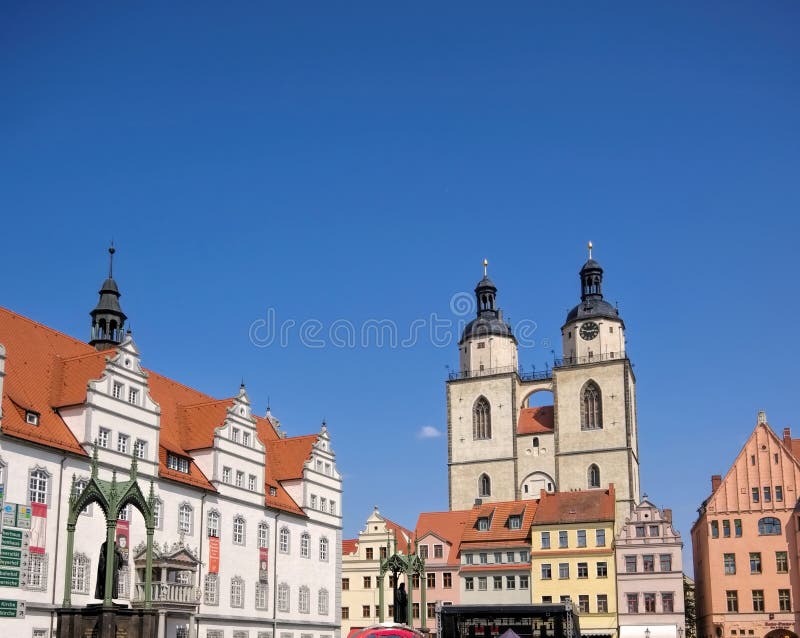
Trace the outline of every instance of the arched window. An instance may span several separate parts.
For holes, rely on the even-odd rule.
[[[47,504],[48,500],[49,475],[44,469],[34,469],[29,476],[29,499],[30,503],[36,503]]]
[[[258,541],[258,548],[267,548],[269,545],[269,527],[266,522],[260,522],[257,529]]]
[[[207,537],[215,537],[219,538],[220,534],[220,514],[217,510],[213,509],[208,512],[207,519]]]
[[[779,519],[772,517],[763,517],[758,522],[758,531],[759,535],[781,535],[781,523]]]
[[[480,497],[486,497],[491,496],[491,480],[489,476],[485,473],[480,475],[479,480],[479,484],[478,489]]]
[[[290,533],[288,528],[282,527],[279,533],[279,551],[282,553],[289,553],[290,549]]]
[[[588,488],[600,488],[600,472],[599,467],[595,464],[589,465],[588,474]]]
[[[310,613],[310,589],[306,586],[301,586],[299,589],[299,607],[298,611],[301,613]]]
[[[581,412],[581,428],[585,430],[590,429],[602,429],[602,401],[600,388],[595,382],[590,380],[583,387],[581,394],[581,402],[580,406]]]
[[[535,448],[538,448],[539,446],[539,439],[538,437],[534,437],[532,442],[532,446]]]
[[[236,516],[233,520],[233,543],[240,545],[245,545],[245,519],[241,516]]]
[[[182,503],[179,508],[178,531],[187,534],[192,534],[193,518],[193,507],[188,503]]]
[[[318,595],[318,613],[321,615],[328,615],[329,611],[329,597],[328,590],[323,588],[319,590]]]
[[[277,604],[279,612],[280,611],[286,612],[290,611],[290,596],[289,585],[284,582],[279,584],[278,589],[278,600]]]
[[[328,561],[328,540],[325,536],[320,539],[319,552],[319,561]]]
[[[304,558],[310,558],[310,535],[307,533],[303,533],[301,536],[300,555]]]
[[[488,401],[485,397],[481,396],[476,401],[473,408],[473,438],[476,440],[487,439],[491,439],[491,419],[490,406]]]
[[[80,553],[76,553],[73,559],[72,574],[72,593],[85,594],[89,594],[90,568],[89,558],[84,554]]]

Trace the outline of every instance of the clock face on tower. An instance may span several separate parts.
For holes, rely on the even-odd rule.
[[[592,321],[589,321],[582,324],[580,328],[579,333],[582,338],[587,341],[593,340],[599,333],[599,328],[598,324]]]

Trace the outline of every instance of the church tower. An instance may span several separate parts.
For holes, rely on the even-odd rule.
[[[622,524],[634,506],[640,502],[639,482],[638,435],[636,413],[635,377],[626,352],[624,323],[617,309],[603,298],[603,268],[592,258],[592,246],[589,242],[589,258],[580,270],[581,300],[568,314],[562,329],[563,358],[554,369],[556,472],[558,491],[607,488],[609,483],[614,483],[617,502],[617,523]]]
[[[108,277],[103,283],[99,292],[99,300],[97,306],[89,313],[92,319],[90,344],[98,350],[103,350],[116,347],[124,339],[124,323],[127,318],[120,307],[119,300],[121,294],[113,277],[113,258],[115,251],[113,244],[108,248],[109,256],[109,272]]]
[[[517,499],[516,438],[516,383],[518,367],[517,342],[510,325],[505,322],[497,303],[497,289],[487,274],[488,261],[484,261],[484,275],[475,288],[477,315],[465,328],[459,342],[459,371],[451,373],[447,385],[448,435],[448,471],[450,510],[471,508],[477,497],[490,502]]]

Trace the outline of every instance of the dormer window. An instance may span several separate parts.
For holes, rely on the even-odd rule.
[[[277,496],[277,490],[276,488],[271,486],[269,489],[269,492],[270,496],[274,497]]]
[[[38,413],[31,411],[26,411],[25,415],[26,423],[37,426],[39,425],[39,419],[40,415]]]
[[[521,529],[521,517],[518,515],[513,515],[509,517],[508,522],[509,529],[518,530],[516,529]]]
[[[188,474],[189,472],[189,460],[185,457],[179,456],[168,452],[167,457],[167,466],[169,469],[177,471]]]
[[[479,531],[489,531],[489,517],[480,517],[477,522],[477,526]]]

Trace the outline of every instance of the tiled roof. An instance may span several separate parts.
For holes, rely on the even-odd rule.
[[[615,495],[613,483],[607,490],[596,489],[592,490],[550,493],[542,492],[538,507],[533,521],[534,525],[545,524],[576,523],[610,521],[614,521],[615,513]]]
[[[522,408],[519,415],[517,427],[517,435],[544,434],[554,433],[554,405],[527,408]]]
[[[466,543],[494,541],[525,541],[530,535],[530,528],[537,509],[537,502],[533,500],[494,502],[475,506],[469,512],[462,538],[462,546]],[[521,526],[517,529],[511,529],[509,525],[509,517],[521,513]],[[489,530],[483,531],[478,529],[478,522],[479,518],[489,518]]]
[[[427,534],[432,533],[450,544],[451,548],[448,557],[448,564],[456,565],[459,563],[458,552],[465,525],[470,515],[470,510],[458,510],[445,512],[430,512],[420,514],[416,526],[416,538],[421,538]]]
[[[353,554],[357,551],[358,543],[358,539],[346,539],[342,541],[342,555],[348,555]]]
[[[402,550],[406,554],[409,546],[413,549],[414,535],[411,531],[399,524],[381,515],[387,527],[394,535],[398,550]]]
[[[0,343],[7,349],[2,406],[2,432],[7,435],[82,455],[86,453],[59,414],[57,409],[85,403],[88,382],[102,377],[107,360],[115,354],[113,350],[96,351],[92,346],[0,307]],[[159,461],[159,476],[208,490],[215,489],[193,461],[188,474],[168,469],[166,465],[167,451],[191,458],[190,451],[211,447],[215,429],[223,424],[234,399],[216,399],[155,372],[146,370],[150,397],[160,406]],[[280,481],[300,478],[316,435],[281,439],[268,419],[256,417],[256,429],[267,450],[265,502],[267,506],[303,515],[303,511],[280,485]],[[38,427],[25,422],[25,411],[34,411],[40,415]],[[269,487],[275,487],[276,496],[270,495]]]

